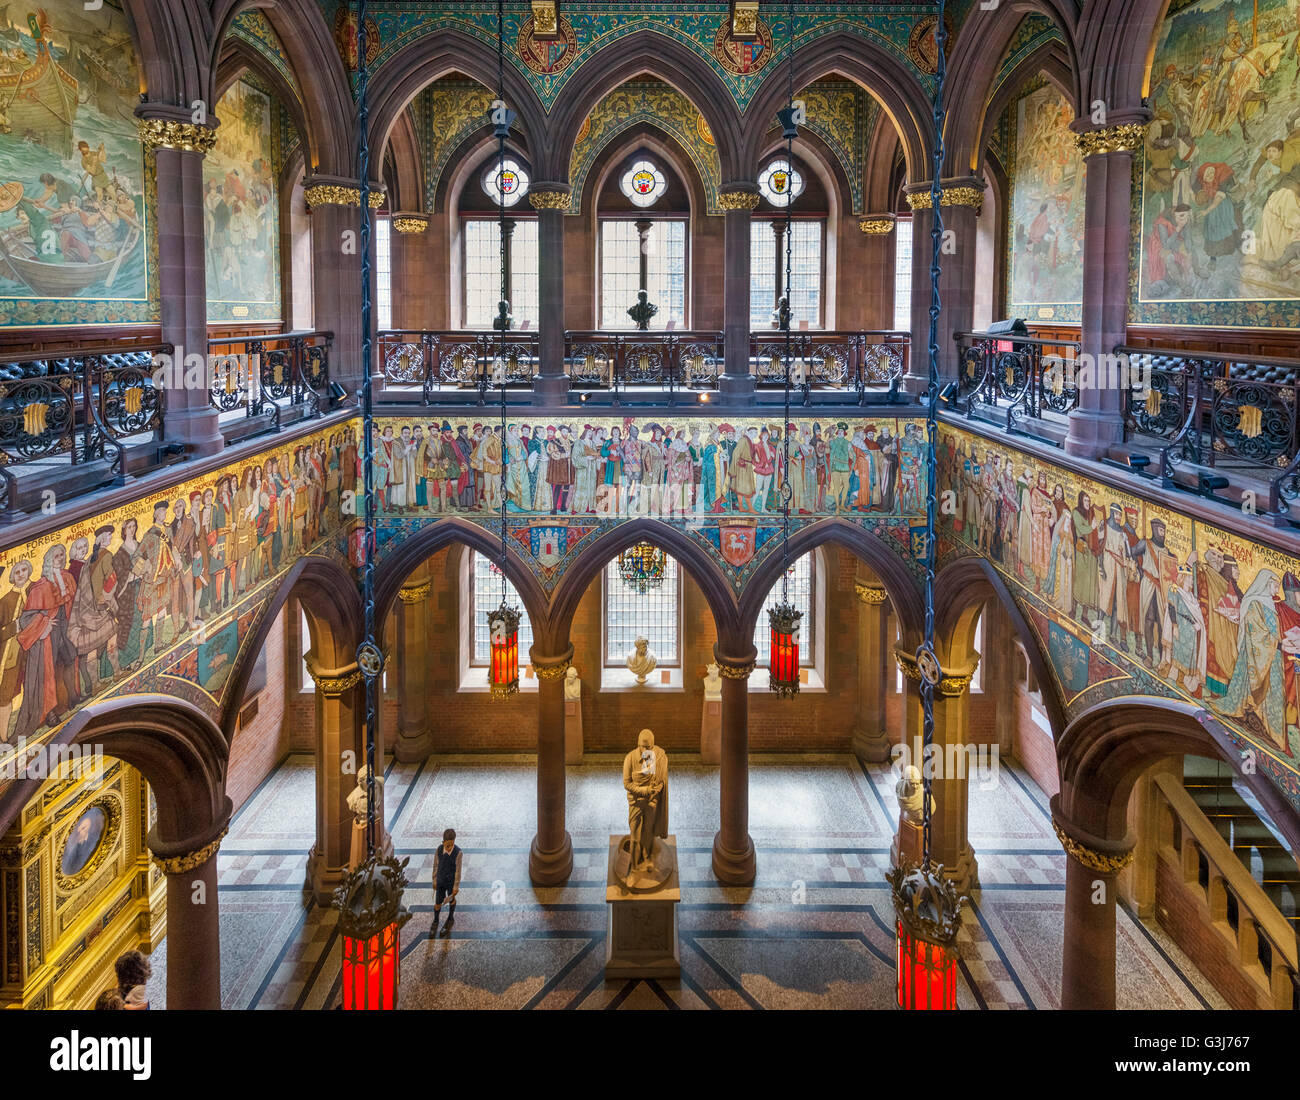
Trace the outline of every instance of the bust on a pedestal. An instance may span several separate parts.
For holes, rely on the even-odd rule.
[[[704,698],[701,734],[701,761],[706,764],[720,764],[721,722],[721,693],[722,685],[718,663],[710,662],[707,667],[707,674],[703,681]]]
[[[646,684],[648,675],[657,667],[657,658],[648,648],[648,640],[643,637],[637,637],[634,641],[634,650],[626,656],[626,666],[636,677],[636,684]]]
[[[668,835],[668,773],[666,752],[654,744],[653,732],[646,728],[639,733],[637,747],[626,755],[623,767],[623,782],[629,805],[629,831],[625,836],[611,836],[606,897],[610,910],[605,973],[610,977],[671,977],[680,975],[676,907],[681,898],[676,865],[675,837]]]
[[[367,859],[366,831],[368,812],[367,778],[369,774],[368,766],[363,764],[357,774],[357,785],[347,798],[347,806],[354,816],[351,839],[349,869],[353,870]],[[383,808],[383,790],[384,780],[382,775],[376,775],[374,781],[376,806],[375,811],[376,852],[383,857],[393,855],[392,841],[385,827]]]
[[[900,858],[905,858],[915,864],[921,864],[923,860],[924,785],[920,770],[914,765],[908,765],[896,786],[896,794],[899,805],[899,827],[891,847],[892,866],[900,867]],[[930,808],[932,814],[937,803],[931,795]]]
[[[581,697],[582,684],[578,676],[576,668],[570,665],[565,674],[564,688],[565,738],[565,764],[577,764],[582,762],[584,748]]]

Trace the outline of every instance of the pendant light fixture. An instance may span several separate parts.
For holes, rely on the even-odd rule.
[[[945,0],[938,0],[935,29],[936,63],[933,115],[934,137],[930,193],[931,245],[927,410],[927,512],[925,554],[925,621],[923,642],[915,653],[923,718],[921,771],[922,775],[922,860],[917,865],[900,853],[897,866],[888,873],[896,916],[897,942],[897,1001],[905,1009],[956,1009],[957,936],[961,899],[943,867],[931,860],[931,770],[928,751],[934,740],[934,691],[942,675],[934,646],[937,409],[939,397],[938,344],[942,225],[941,207],[945,109],[943,100],[946,72]]]
[[[368,133],[367,0],[357,0],[358,79],[357,90],[358,159],[361,262],[362,389],[364,508],[361,572],[365,638],[357,650],[356,663],[364,684],[365,709],[364,736],[366,768],[366,859],[347,876],[334,895],[342,946],[341,977],[343,1009],[396,1009],[399,997],[400,931],[411,915],[402,902],[408,858],[384,857],[377,852],[376,792],[375,785],[378,683],[385,659],[376,641],[374,587],[376,524],[373,477],[374,443],[373,397],[371,379],[373,305],[370,290],[371,263],[370,256],[371,225]]]
[[[783,362],[784,390],[784,418],[782,424],[782,440],[784,459],[779,490],[782,504],[783,545],[782,599],[768,611],[771,636],[769,656],[769,684],[771,691],[781,698],[790,698],[799,692],[800,683],[798,638],[802,613],[789,601],[789,526],[792,491],[790,483],[790,408],[792,356],[791,334],[792,212],[793,199],[785,204],[785,293],[778,303],[778,326],[785,333]],[[793,140],[798,135],[797,110],[794,98],[794,0],[788,0],[787,9],[788,73],[788,103],[778,114],[787,146],[787,163],[793,166]]]
[[[519,691],[519,664],[518,631],[521,617],[519,609],[508,602],[506,504],[506,422],[507,412],[506,389],[508,379],[506,334],[511,324],[510,307],[506,297],[508,273],[506,247],[506,205],[504,191],[498,183],[497,192],[500,257],[500,277],[501,295],[494,327],[499,333],[498,353],[493,364],[493,380],[500,389],[500,430],[499,451],[500,481],[500,544],[498,568],[501,581],[501,602],[498,608],[486,612],[490,642],[488,676],[491,698],[505,699]],[[498,181],[504,175],[506,155],[506,139],[515,114],[506,107],[504,99],[504,0],[497,0],[497,46],[498,78],[496,99],[490,112],[498,145]]]

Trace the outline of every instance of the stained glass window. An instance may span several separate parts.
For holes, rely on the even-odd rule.
[[[641,244],[639,232],[634,221],[610,218],[601,221],[601,327],[607,329],[635,327],[626,310],[636,302],[640,284]],[[671,319],[680,327],[685,324],[686,254],[686,222],[681,220],[656,220],[649,231],[646,247],[647,290],[650,302],[658,306],[658,312],[650,323],[651,329],[663,329]]]
[[[527,192],[530,181],[528,174],[515,160],[508,158],[502,163],[494,157],[489,163],[482,176],[482,188],[494,204],[504,199],[504,205],[508,207],[514,206]]]
[[[654,205],[666,190],[667,182],[663,172],[649,160],[639,160],[632,165],[621,179],[620,186],[623,193],[634,205],[644,208]]]
[[[471,550],[472,604],[470,609],[474,642],[470,665],[475,666],[487,666],[490,655],[490,635],[486,613],[500,606],[502,595],[502,578],[498,566],[488,558]],[[507,578],[505,582],[506,602],[518,608],[521,614],[518,635],[519,662],[521,668],[530,663],[529,652],[533,643],[533,633],[527,612],[513,584]]]
[[[810,552],[797,559],[790,567],[788,581],[788,600],[802,615],[798,636],[800,665],[811,668],[816,663],[813,595],[815,572],[814,553]],[[758,667],[766,667],[768,663],[771,639],[768,611],[782,601],[782,585],[779,579],[769,592],[755,626],[754,644],[758,652]]]
[[[680,600],[679,567],[674,558],[667,555],[663,585],[641,594],[625,583],[620,575],[617,561],[611,561],[606,570],[604,580],[605,622],[605,667],[622,667],[638,636],[645,637],[649,642],[650,651],[655,654],[659,668],[680,666],[679,643]]]
[[[770,204],[783,208],[792,202],[802,193],[805,184],[801,173],[784,158],[780,158],[769,163],[758,176],[758,186],[761,194]]]

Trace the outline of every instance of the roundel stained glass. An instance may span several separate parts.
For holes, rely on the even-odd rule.
[[[667,182],[663,172],[649,160],[640,160],[633,164],[622,178],[620,186],[622,191],[633,204],[639,207],[648,207],[654,204],[666,190]]]
[[[768,164],[760,174],[757,181],[760,192],[765,199],[774,206],[783,207],[789,204],[803,192],[804,180],[800,172],[784,159],[777,159]]]
[[[503,201],[506,206],[514,206],[527,192],[530,180],[527,173],[514,159],[506,159],[503,164],[494,158],[489,164],[482,177],[482,186],[484,191],[493,202]]]

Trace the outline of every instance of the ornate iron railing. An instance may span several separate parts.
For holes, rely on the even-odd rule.
[[[1229,356],[1212,353],[1118,346],[1114,356],[1127,361],[1131,384],[1124,388],[1124,439],[1133,442],[1147,441],[1157,448],[1160,477],[1170,483],[1179,467],[1200,466],[1257,475],[1268,485],[1267,514],[1279,517],[1300,494],[1300,361],[1278,358]]]
[[[859,330],[855,331],[802,331],[790,334],[791,376],[793,385],[801,390],[806,404],[814,388],[856,392],[860,401],[873,391],[896,393],[907,370],[910,347],[910,333],[893,330]],[[786,333],[777,330],[750,333],[750,354],[751,370],[759,387],[785,387]]]
[[[720,331],[567,331],[565,363],[571,386],[578,389],[609,389],[617,396],[632,386],[642,386],[672,392],[679,390],[696,392],[716,389],[723,369],[723,340]]]
[[[124,480],[126,442],[163,442],[166,406],[166,390],[156,385],[156,357],[175,352],[171,344],[154,343],[123,350],[121,346],[88,348],[56,357],[0,362],[0,507],[11,514],[15,506],[19,469],[66,456],[70,466],[106,459],[108,477],[97,482]]]
[[[504,359],[499,363],[504,338],[498,332],[474,331],[386,330],[377,334],[378,371],[383,375],[385,388],[420,385],[427,403],[433,403],[439,389],[477,389],[483,394],[494,382],[502,367],[509,385],[530,385],[539,368],[539,333],[525,331],[505,333]]]
[[[958,332],[953,335],[957,345],[958,367],[957,388],[949,403],[969,418],[1003,416],[1006,430],[1018,430],[1023,420],[1055,415],[1063,417],[1079,405],[1079,342],[983,332]]]
[[[327,409],[329,396],[329,368],[333,337],[331,332],[306,331],[252,336],[246,338],[222,337],[209,341],[209,404],[223,414],[243,409],[248,419],[270,413],[272,430],[280,431],[284,409],[299,410],[304,418],[317,418]]]

